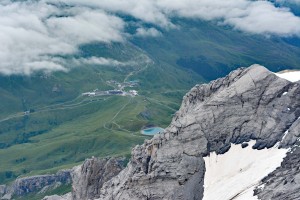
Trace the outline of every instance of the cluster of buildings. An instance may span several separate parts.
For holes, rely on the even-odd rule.
[[[100,91],[97,89],[91,92],[82,93],[83,96],[87,96],[91,97],[98,96],[107,96],[111,95],[128,96],[136,96],[138,95],[138,91],[132,89],[128,91],[126,91],[123,89],[127,87],[131,88],[139,86],[139,81],[131,81],[122,83],[118,83],[120,82],[113,80],[112,80],[105,82],[109,85],[115,88],[114,90]]]
[[[112,95],[127,96],[136,96],[138,95],[138,91],[134,90],[129,90],[128,92],[120,90],[114,90],[102,91],[98,91],[97,89],[97,91],[82,93],[83,96],[87,96],[91,97],[98,96],[108,96]]]
[[[107,84],[119,89],[120,90],[122,90],[127,87],[131,88],[139,86],[139,81],[137,80],[126,82],[121,83],[117,81],[113,80],[108,81],[106,82]]]

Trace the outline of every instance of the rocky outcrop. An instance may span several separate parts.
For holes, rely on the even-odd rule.
[[[0,197],[4,196],[6,192],[6,185],[0,185]]]
[[[263,179],[262,182],[263,187],[255,189],[255,193],[259,199],[263,199],[282,200],[282,199],[295,200],[300,199],[300,142],[297,141],[295,146],[293,146],[282,163],[280,167]],[[300,132],[300,129],[297,130]]]
[[[41,175],[16,179],[11,186],[3,186],[3,192],[1,197],[1,186],[0,189],[0,195],[1,199],[10,199],[14,196],[23,196],[30,193],[36,193],[38,192],[43,193],[49,190],[54,189],[59,186],[63,184],[71,184],[71,179],[70,170],[61,170],[55,174],[47,175]]]
[[[41,200],[70,200],[72,199],[72,195],[71,193],[67,193],[67,194],[60,196],[58,195],[46,196]]]
[[[46,187],[59,183],[64,184],[69,184],[71,183],[70,170],[63,170],[56,173],[57,174],[47,175],[42,175],[29,177],[21,178],[17,179],[12,186],[13,190],[13,194],[16,195],[20,196],[24,195],[28,193],[35,192],[39,191]]]
[[[7,192],[6,193],[7,188],[6,185],[0,185],[0,198],[4,196]]]
[[[57,195],[49,196],[44,197],[43,200],[88,200],[92,199],[99,198],[100,194],[100,190],[104,183],[120,173],[121,170],[124,169],[125,162],[125,158],[106,158],[102,159],[94,157],[90,159],[86,159],[82,165],[76,166],[71,170],[72,184],[72,192],[62,196]]]
[[[100,190],[103,184],[110,179],[118,174],[124,167],[124,159],[107,158],[103,159],[93,158],[92,159],[88,159],[80,166],[74,167],[72,171],[72,182],[73,180],[72,189],[72,198],[75,200],[85,200],[92,199],[100,197]]]
[[[61,196],[57,195],[49,196],[45,196],[42,200],[86,200],[98,198],[100,195],[100,190],[103,184],[107,181],[118,174],[124,168],[125,162],[125,158],[107,158],[101,159],[92,157],[94,158],[88,159],[81,165],[77,166],[70,170],[63,170],[51,175],[44,175],[21,178],[19,178],[10,186],[0,185],[0,199],[10,200],[15,196],[23,196],[32,193],[44,193],[52,190],[62,185],[71,184],[72,182],[72,192]]]
[[[157,135],[151,140],[146,141],[143,145],[135,147],[132,152],[132,157],[128,166],[115,177],[103,185],[99,199],[201,199],[203,195],[203,183],[205,172],[204,157],[213,152],[220,154],[226,153],[230,148],[232,144],[239,144],[253,140],[257,141],[252,148],[258,149],[269,148],[277,144],[282,148],[288,148],[296,144],[299,133],[298,119],[300,115],[300,88],[299,83],[293,83],[278,77],[263,67],[255,65],[248,68],[242,68],[234,71],[226,77],[213,81],[209,84],[197,85],[185,96],[181,107],[164,133]],[[282,174],[282,170],[295,171],[299,168],[299,164],[291,152],[277,173]],[[268,186],[260,192],[260,196],[267,195]],[[278,177],[275,173],[270,179]],[[293,190],[299,196],[299,192]],[[298,155],[295,150],[294,155]],[[292,177],[294,172],[290,172]]]

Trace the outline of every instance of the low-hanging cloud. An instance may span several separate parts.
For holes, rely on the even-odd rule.
[[[101,57],[97,57],[91,56],[93,57],[85,58],[73,59],[72,62],[77,65],[79,66],[82,65],[98,65],[115,66],[123,66],[127,65],[127,63],[121,62],[113,59]]]
[[[123,20],[115,16],[110,15],[103,11],[96,10],[85,8],[72,7],[63,9],[47,3],[43,1],[37,2],[17,2],[13,3],[8,0],[0,3],[0,73],[7,75],[16,74],[24,74],[28,75],[36,71],[48,71],[48,72],[60,70],[67,71],[66,65],[61,61],[61,57],[78,52],[78,45],[95,41],[102,42],[123,41],[122,35],[124,26]]]
[[[220,24],[229,25],[238,30],[257,34],[261,34],[285,36],[300,36],[300,18],[294,15],[289,9],[277,7],[271,2],[263,0],[125,0],[100,0],[102,1],[88,0],[83,1],[79,0],[51,0],[54,1],[58,1],[74,5],[89,6],[103,9],[112,12],[121,12],[132,16],[143,21],[157,25],[166,28],[171,28],[175,26],[172,22],[172,17],[190,18],[211,21],[218,21]],[[291,0],[297,2],[300,0]]]
[[[127,39],[125,31],[126,21],[117,15],[120,13],[131,16],[147,24],[147,28],[140,26],[133,37],[155,37],[163,35],[154,26],[167,31],[177,26],[172,19],[179,18],[195,19],[213,21],[220,25],[229,25],[234,29],[245,32],[255,34],[286,36],[300,36],[300,18],[296,16],[287,8],[277,7],[270,1],[255,0],[83,0],[55,0],[23,1],[1,0],[0,5],[0,73],[8,75],[15,74],[30,74],[36,71],[45,71],[49,72],[59,70],[66,71],[70,69],[62,57],[77,53],[79,45],[94,42],[121,42]],[[104,62],[101,60],[91,59],[96,62]],[[299,0],[292,0],[298,3]],[[149,27],[151,23],[154,27]]]
[[[154,28],[140,28],[142,27],[138,28],[136,31],[136,34],[134,35],[141,37],[157,37],[162,35],[162,33],[156,29]]]

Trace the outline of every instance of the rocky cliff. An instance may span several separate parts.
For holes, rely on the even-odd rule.
[[[125,158],[108,158],[100,159],[94,157],[90,159],[86,159],[82,165],[76,166],[71,170],[72,184],[72,192],[61,196],[56,195],[43,197],[43,200],[69,200],[73,199],[88,200],[98,198],[100,197],[100,191],[104,183],[108,181],[120,173],[123,168],[124,170]]]
[[[156,135],[153,139],[146,141],[143,145],[135,147],[132,152],[132,157],[128,166],[115,177],[103,185],[99,199],[202,199],[204,194],[205,164],[204,157],[209,156],[213,151],[217,154],[225,154],[233,144],[242,144],[247,147],[246,141],[254,140],[255,144],[251,147],[257,151],[269,148],[281,148],[292,149],[279,167],[265,178],[254,184],[255,194],[262,199],[300,199],[298,171],[300,166],[299,159],[298,140],[300,132],[299,124],[300,108],[300,82],[293,82],[280,78],[262,66],[255,65],[248,68],[242,68],[234,71],[226,77],[213,81],[209,84],[197,85],[185,96],[181,107],[174,117],[170,125],[163,134]],[[238,199],[241,190],[239,194],[233,195],[231,199]],[[264,187],[257,187],[263,184]]]
[[[55,188],[60,186],[63,184],[71,184],[71,177],[70,170],[61,170],[55,174],[43,175],[34,176],[30,177],[19,178],[14,181],[11,185],[7,186],[3,185],[4,186],[0,186],[0,198],[3,199],[12,199],[14,195],[15,196],[23,196],[30,193],[35,193],[39,192],[43,193],[49,190],[55,189]]]
[[[91,158],[93,159],[88,159],[80,166],[74,167],[72,171],[72,182],[73,180],[72,189],[72,198],[75,199],[86,200],[95,198],[100,197],[100,190],[104,183],[111,179],[113,177],[117,175],[123,168],[124,163],[124,159],[104,158],[106,159]]]

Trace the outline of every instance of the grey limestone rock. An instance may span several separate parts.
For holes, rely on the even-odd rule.
[[[0,197],[2,197],[6,192],[6,185],[0,185]]]
[[[56,195],[49,196],[45,196],[42,200],[71,200],[72,198],[72,197],[71,193],[68,193],[62,196]]]
[[[36,193],[44,191],[45,192],[46,190],[54,187],[61,184],[71,184],[71,179],[70,170],[61,170],[55,174],[47,175],[41,175],[28,177],[20,178],[16,179],[11,185],[7,186],[5,186],[2,195],[2,199],[10,199],[14,196],[23,196],[30,193],[36,192]],[[1,196],[1,186],[0,188],[0,198]]]
[[[104,183],[109,180],[120,172],[124,168],[123,165],[124,159],[107,158],[103,159],[94,158],[88,159],[80,166],[74,167],[72,171],[72,182],[73,180],[72,189],[72,198],[75,200],[84,200],[93,199],[99,197],[101,188]]]
[[[100,199],[119,200],[124,199],[201,199],[203,195],[203,184],[205,169],[203,157],[214,151],[219,154],[227,153],[232,143],[241,144],[250,140],[257,140],[253,148],[260,149],[269,148],[280,142],[280,148],[286,148],[295,144],[299,135],[299,124],[298,119],[300,115],[300,90],[299,83],[292,83],[275,75],[262,66],[254,65],[248,68],[241,68],[230,73],[227,77],[216,80],[208,84],[196,85],[184,98],[181,108],[175,115],[169,127],[162,134],[156,135],[151,140],[147,140],[144,144],[136,147],[132,151],[132,157],[128,166],[115,177],[104,184],[101,190]],[[291,131],[284,137],[287,129]]]
[[[41,175],[29,177],[22,178],[18,178],[13,184],[12,186],[11,186],[13,190],[13,194],[19,196],[25,195],[25,194],[33,192],[37,192],[47,186],[59,183],[68,184],[72,183],[71,182],[70,170],[62,170],[55,174],[51,175]]]
[[[265,199],[280,200],[284,199],[289,200],[296,200],[300,199],[300,142],[297,141],[295,146],[291,147],[291,149],[286,156],[281,164],[277,169],[262,180],[263,188],[256,188],[255,193],[260,199]],[[300,132],[300,129],[297,130]]]

